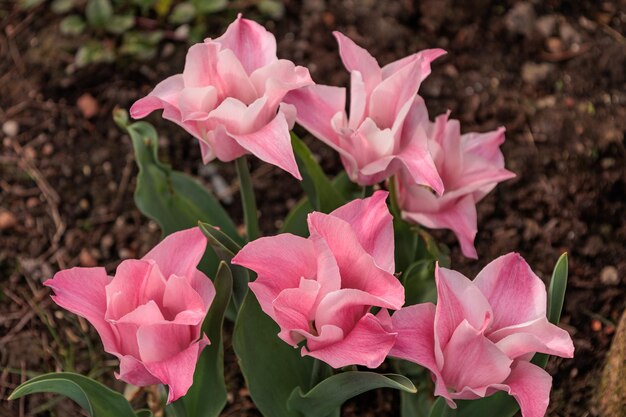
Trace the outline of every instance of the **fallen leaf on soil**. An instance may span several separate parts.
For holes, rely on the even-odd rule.
[[[596,399],[602,415],[607,416],[621,416],[626,408],[626,310],[622,315],[620,322],[614,337],[608,354],[606,363],[599,386]]]

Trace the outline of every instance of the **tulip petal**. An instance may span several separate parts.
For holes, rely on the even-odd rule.
[[[365,251],[351,225],[338,217],[317,212],[309,214],[308,221],[312,239],[324,239],[335,257],[342,278],[342,288],[358,289],[387,301],[385,305],[380,305],[387,308],[398,309],[404,304],[404,290],[398,279],[391,273],[383,269],[384,265],[389,266],[389,259],[380,267],[370,253]]]
[[[295,331],[310,332],[310,323],[313,319],[314,306],[320,289],[319,283],[313,280],[301,278],[300,283],[298,288],[288,288],[283,290],[273,302],[273,306],[275,313],[275,319],[281,330],[279,337],[290,345],[295,346],[302,341],[303,337]]]
[[[310,350],[303,346],[302,353],[303,356],[308,355],[323,361],[327,363],[334,368],[338,368],[350,365],[362,365],[371,368],[375,368],[381,365],[394,343],[396,338],[396,334],[385,329],[374,315],[367,313],[359,320],[350,333],[346,334],[344,338],[332,344],[322,348],[314,350]]]
[[[433,159],[428,149],[426,133],[423,128],[419,127],[415,130],[415,135],[407,145],[402,150],[397,157],[404,165],[409,175],[416,184],[425,185],[430,187],[441,197],[444,192],[444,184],[438,172]]]
[[[502,328],[489,335],[490,340],[494,341],[500,350],[506,353],[510,358],[514,359],[525,355],[531,353],[539,352],[552,355],[570,358],[573,357],[574,351],[573,343],[568,332],[549,322],[545,316],[543,316],[531,322],[513,326]]]
[[[280,59],[271,64],[256,70],[249,78],[255,87],[258,94],[268,98],[268,106],[274,108],[279,105],[287,92],[309,85],[314,84],[307,68],[299,66],[288,60]]]
[[[118,379],[137,386],[146,386],[160,383],[160,380],[150,373],[146,368],[144,364],[131,355],[126,355],[119,357],[120,365],[120,373],[115,372],[115,377]]]
[[[138,307],[156,299],[161,300],[163,292],[165,288],[165,279],[159,269],[154,260],[141,260],[129,259],[121,262],[116,271],[115,276],[106,288],[107,304],[105,319],[115,321],[130,313]]]
[[[185,86],[182,74],[177,74],[162,81],[157,85],[149,95],[137,101],[130,107],[130,116],[135,119],[142,118],[154,111],[160,109],[168,109],[170,111],[178,112],[177,107],[178,96]],[[173,121],[181,121],[179,117]]]
[[[463,320],[455,330],[444,350],[444,363],[441,373],[448,387],[452,387],[459,391],[466,387],[485,387],[489,385],[502,383],[510,374],[510,367],[513,361],[492,342],[484,336],[482,331],[472,326],[467,320]]]
[[[110,282],[110,277],[108,277],[104,268],[84,268],[77,267],[57,272],[53,278],[45,281],[44,285],[50,287],[54,292],[52,298],[57,305],[88,320],[94,327],[102,339],[105,351],[114,354],[118,352],[118,347],[116,337],[109,324],[104,319],[107,306],[106,295],[106,287]]]
[[[442,268],[437,264],[435,271],[437,290],[437,300],[435,322],[435,350],[439,367],[443,366],[442,359],[439,355],[439,350],[444,351],[451,337],[461,323],[466,320],[474,329],[483,329],[494,315],[486,299],[477,287],[467,278],[458,272],[450,269]]]
[[[493,331],[506,327],[528,322],[546,315],[547,302],[546,289],[540,278],[536,276],[524,259],[517,253],[509,253],[490,262],[476,277],[474,282],[487,299],[492,307],[494,314]]]
[[[315,278],[317,269],[315,254],[315,249],[312,242],[304,238],[287,233],[275,236],[260,238],[245,245],[232,260],[231,264],[243,266],[258,273],[258,278],[248,285],[256,296],[263,311],[274,319],[275,317],[272,305],[273,301],[284,288],[297,288],[302,277],[310,279]]]
[[[358,240],[367,253],[372,255],[378,266],[390,273],[395,273],[394,252],[393,219],[386,204],[386,200],[388,196],[388,192],[382,191],[377,191],[371,197],[364,199],[356,199],[342,206],[330,213],[330,215],[341,219],[350,224]]]
[[[189,389],[193,382],[193,376],[196,364],[200,353],[209,342],[205,335],[202,339],[194,343],[176,355],[163,361],[145,364],[147,370],[163,383],[168,385],[169,391],[167,402],[168,404],[185,395]]]
[[[502,386],[498,388],[507,392],[515,398],[520,406],[522,417],[544,417],[549,403],[549,397],[552,384],[552,378],[544,369],[525,361],[516,361],[513,365],[509,376]]]
[[[253,21],[243,18],[240,13],[236,20],[230,24],[225,33],[213,41],[221,44],[225,48],[232,50],[245,69],[248,75],[252,74],[256,69],[270,64],[277,60],[276,53],[276,40],[273,34],[268,31],[261,25]]]
[[[382,69],[382,75],[383,79],[386,79],[399,71],[406,66],[409,65],[415,61],[419,61],[421,65],[421,82],[431,73],[431,64],[434,60],[447,53],[445,50],[436,48],[434,49],[427,49],[387,64]]]
[[[344,88],[321,85],[313,85],[291,91],[284,97],[283,102],[296,106],[297,112],[297,117],[296,121],[303,127],[316,137],[337,151],[338,149],[339,138],[337,133],[333,128],[331,121],[337,113],[345,113],[345,107],[346,93]]]
[[[389,304],[386,300],[361,290],[349,288],[342,288],[342,289],[326,294],[319,304],[314,318],[316,327],[319,328],[329,324],[338,326],[346,333],[350,332],[360,318],[373,306],[383,307],[387,308]]]
[[[228,49],[218,52],[217,71],[219,75],[224,96],[234,98],[246,104],[250,104],[258,98],[259,94],[256,90],[244,68],[234,52]]]
[[[379,128],[391,128],[396,124],[401,124],[405,120],[399,117],[402,108],[406,105],[412,103],[421,83],[422,78],[420,73],[421,67],[419,60],[404,67],[394,74],[377,85],[372,92],[369,102],[369,110],[368,114],[376,123]],[[409,108],[409,106],[403,113],[406,118]]]
[[[188,229],[176,232],[166,237],[161,242],[145,255],[142,259],[151,259],[155,261],[164,277],[168,277],[174,275],[189,277],[194,275],[200,260],[204,254],[207,243],[207,239],[198,227]]]
[[[189,347],[192,342],[197,339],[198,335],[193,335],[189,330],[194,328],[186,324],[181,324],[174,322],[161,322],[140,326],[137,330],[136,335],[141,361],[145,363],[159,362],[175,356]]]
[[[422,225],[429,228],[438,229],[449,229],[453,231],[459,241],[463,255],[469,258],[476,259],[477,255],[474,245],[474,240],[477,233],[477,217],[475,203],[471,194],[459,199],[455,202],[444,205],[445,209],[433,212],[416,212],[402,211],[403,218]],[[442,198],[446,198],[445,194]]]
[[[216,86],[220,94],[223,92],[217,71],[218,53],[221,46],[215,42],[205,41],[205,42],[192,45],[187,52],[183,73],[178,75],[182,78],[185,87],[204,87],[210,85]]]
[[[338,42],[340,56],[344,65],[349,72],[358,71],[361,75],[366,87],[367,97],[372,92],[375,86],[381,82],[382,78],[382,73],[377,61],[368,51],[354,43],[351,39],[336,30],[333,34]]]
[[[238,144],[260,159],[266,162],[276,166],[288,172],[297,179],[302,180],[294,155],[289,132],[289,127],[284,114],[279,112],[273,120],[256,132],[238,135],[230,134]]]
[[[168,279],[163,296],[163,312],[167,320],[173,320],[179,324],[196,325],[201,324],[204,319],[207,308],[205,301],[194,289],[186,278],[173,275]],[[185,313],[185,316],[179,316],[180,313]],[[213,290],[213,295],[215,294],[215,290]],[[207,282],[212,282],[207,279]]]

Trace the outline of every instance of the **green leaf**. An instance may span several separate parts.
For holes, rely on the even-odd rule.
[[[51,5],[51,8],[54,13],[59,14],[63,14],[68,12],[73,9],[76,4],[76,0],[54,0]]]
[[[135,24],[135,17],[131,14],[124,15],[113,15],[110,19],[106,24],[106,30],[111,33],[116,34],[122,34],[131,29]]]
[[[256,202],[253,186],[249,170],[246,156],[245,155],[236,159],[236,166],[239,182],[240,193],[242,202],[242,207],[244,215],[244,221],[246,229],[246,234],[248,241],[256,240],[260,235]]]
[[[554,267],[548,291],[547,308],[547,317],[550,322],[557,325],[559,322],[563,306],[568,277],[568,258],[567,253],[562,253]],[[537,353],[533,358],[531,362],[543,368],[546,367],[549,357],[547,354]]]
[[[135,413],[137,417],[154,417],[154,415],[152,411],[148,409],[140,409],[142,410],[137,410]]]
[[[89,41],[78,50],[75,57],[75,62],[77,67],[83,67],[90,64],[99,63],[109,63],[115,61],[115,51],[109,46],[105,46],[104,44],[97,41]]]
[[[45,0],[19,0],[18,6],[19,4],[20,9],[25,10],[31,9],[41,4]]]
[[[200,222],[199,226],[220,259],[230,264],[231,258],[242,249],[240,245],[219,229],[211,225]],[[236,265],[232,265],[232,271],[234,278],[234,285],[233,290],[234,296],[233,301],[234,303],[228,312],[228,318],[234,322],[237,312],[242,303],[248,288],[248,284],[250,281],[250,273],[248,269]]]
[[[80,34],[84,31],[86,27],[86,23],[80,16],[76,15],[71,15],[64,18],[60,23],[59,29],[62,34],[66,35],[75,36]]]
[[[301,387],[308,390],[313,367],[313,359],[309,357],[301,357],[300,350],[294,348],[278,338],[279,328],[273,320],[262,311],[253,293],[249,291],[246,296],[236,321],[233,338],[233,346],[252,398],[259,411],[266,417],[300,417],[298,413],[287,408],[287,401],[294,389]]]
[[[295,388],[288,400],[288,408],[299,412],[306,417],[325,417],[336,415],[343,403],[349,399],[373,389],[384,388],[391,388],[406,392],[415,393],[416,389],[410,380],[402,375],[392,374],[381,374],[370,372],[351,371],[332,376],[322,381],[309,391],[304,394],[301,387]]]
[[[135,413],[126,399],[119,393],[94,380],[78,374],[63,372],[58,373],[51,373],[35,377],[17,387],[10,396],[8,400],[14,400],[30,394],[48,392],[60,394],[68,397],[78,403],[91,417],[136,417]]]
[[[563,253],[559,258],[554,268],[548,291],[548,304],[547,308],[549,321],[554,324],[558,324],[560,319],[567,285],[568,275],[568,257],[567,253]]]
[[[274,0],[262,0],[257,3],[257,7],[260,12],[268,16],[273,19],[281,19],[284,15],[285,11],[285,7],[282,1]]]
[[[509,417],[513,417],[519,410],[518,404],[513,397],[504,392],[498,392],[488,397],[475,400],[459,400],[455,401],[457,405],[457,409],[455,410],[448,407],[444,399],[440,397],[435,403],[431,410],[430,417],[482,417],[486,416]]]
[[[308,197],[312,207],[317,211],[327,213],[344,204],[346,200],[324,173],[319,165],[306,145],[292,131],[291,135],[292,143],[298,166],[303,178],[302,185]]]
[[[170,23],[177,25],[190,22],[192,20],[196,17],[196,10],[193,4],[185,2],[176,5],[170,14],[168,19]]]
[[[405,302],[406,306],[427,302],[435,303],[437,298],[437,291],[434,277],[435,265],[435,261],[431,259],[424,259],[411,264],[402,274],[400,278],[405,289]]]
[[[228,4],[228,0],[192,0],[192,3],[195,7],[199,14],[206,14],[215,13],[225,9]]]
[[[225,312],[232,294],[233,278],[230,270],[226,262],[221,262],[214,281],[216,295],[203,325],[203,331],[209,338],[211,344],[204,349],[197,364],[193,384],[183,399],[188,415],[195,417],[215,417],[219,415],[227,400],[227,392],[224,379],[224,360],[222,331]]]
[[[403,273],[410,265],[416,261],[419,238],[411,226],[400,218],[394,217],[393,221],[394,233],[395,256],[396,270]]]
[[[237,234],[235,225],[215,197],[191,177],[171,169],[168,165],[161,163],[158,158],[157,133],[153,126],[145,122],[137,122],[127,126],[127,130],[132,140],[135,155],[139,170],[134,198],[137,206],[143,214],[157,222],[165,235],[181,230],[197,226],[199,220],[217,226],[239,244],[242,240]],[[213,250],[208,248],[205,256],[208,258],[208,268],[205,272],[211,277],[216,273],[219,261],[217,256]]]
[[[106,25],[113,15],[113,8],[111,4],[110,0],[88,0],[85,12],[86,13],[87,21],[93,26],[99,28],[103,27]]]

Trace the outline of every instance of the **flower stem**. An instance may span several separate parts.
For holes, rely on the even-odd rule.
[[[398,204],[397,197],[396,183],[397,179],[393,176],[388,179],[388,186],[390,205],[390,211],[394,218],[400,220],[401,218],[401,211]]]
[[[240,186],[240,192],[244,217],[244,221],[246,229],[246,233],[248,241],[256,240],[260,235],[257,214],[257,208],[250,174],[246,158],[247,157],[243,156],[236,160],[236,165]]]

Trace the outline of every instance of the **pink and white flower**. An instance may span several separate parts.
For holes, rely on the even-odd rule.
[[[73,268],[61,271],[43,284],[54,290],[53,300],[60,306],[88,320],[95,328],[101,337],[105,351],[114,355],[120,360],[120,371],[117,378],[138,386],[143,386],[161,383],[169,386],[168,403],[184,395],[192,384],[195,366],[202,349],[209,344],[208,338],[201,333],[201,326],[215,295],[215,289],[210,279],[196,268],[206,248],[206,238],[197,227],[175,233],[167,237],[140,260],[125,260],[118,267],[114,277],[108,276],[104,268]]]
[[[345,112],[346,97],[345,88],[315,85],[292,91],[285,98],[285,102],[295,105],[297,109],[297,122],[340,154],[343,164],[351,180],[362,185],[373,185],[401,171],[405,171],[416,183],[430,186],[440,195],[443,191],[443,185],[429,153],[424,132],[411,121],[411,114],[424,105],[423,101],[417,94],[420,84],[430,73],[430,63],[446,52],[440,49],[425,50],[391,63],[381,68],[374,57],[343,34],[333,32],[339,44],[341,58],[346,68],[351,73],[350,109],[349,116]]]
[[[392,219],[385,203],[387,192],[379,191],[369,198],[350,202],[329,214],[314,212],[307,217],[311,237],[305,238],[289,234],[262,238],[249,243],[233,258],[232,263],[244,266],[257,272],[258,278],[249,285],[264,312],[274,319],[280,327],[279,337],[294,347],[305,340],[301,355],[308,355],[321,360],[336,368],[354,364],[375,368],[380,365],[395,342],[396,334],[387,329],[389,317],[386,309],[399,309],[404,303],[404,289],[394,274],[394,247]],[[377,317],[369,311],[373,306],[382,307]]]
[[[163,109],[163,117],[178,124],[199,140],[204,163],[216,158],[222,161],[230,161],[249,153],[292,174],[296,178],[301,179],[292,149],[289,131],[294,125],[296,114],[295,107],[282,102],[284,97],[289,91],[313,84],[308,70],[288,60],[278,59],[276,55],[276,41],[273,35],[260,25],[239,15],[222,36],[216,39],[208,39],[191,47],[188,52],[183,73],[172,76],[159,83],[149,95],[137,101],[131,108],[130,112],[133,118],[141,118],[158,109]]]
[[[488,396],[503,390],[517,399],[524,417],[543,417],[547,409],[552,380],[550,375],[541,368],[531,363],[530,359],[537,352],[571,358],[574,352],[574,346],[568,333],[549,322],[546,317],[546,288],[519,254],[511,253],[493,261],[483,269],[473,282],[454,270],[437,267],[436,276],[438,299],[436,306],[430,303],[420,304],[404,308],[392,315],[392,329],[399,334],[390,355],[417,363],[430,370],[435,382],[435,395],[444,397],[452,408],[456,408],[454,400],[470,400]]]
[[[504,128],[485,133],[470,133],[461,135],[459,120],[449,120],[449,114],[440,115],[432,124],[428,119],[428,114],[425,107],[419,107],[413,116],[412,122],[422,127],[426,132],[428,147],[443,183],[445,191],[441,196],[436,195],[430,190],[415,183],[414,178],[401,172],[397,177],[396,185],[398,202],[404,220],[435,229],[443,228],[452,230],[459,241],[463,254],[470,258],[477,258],[474,240],[477,233],[477,221],[476,204],[482,199],[500,182],[514,177],[516,175],[504,168],[504,157],[499,147],[504,141]]]

